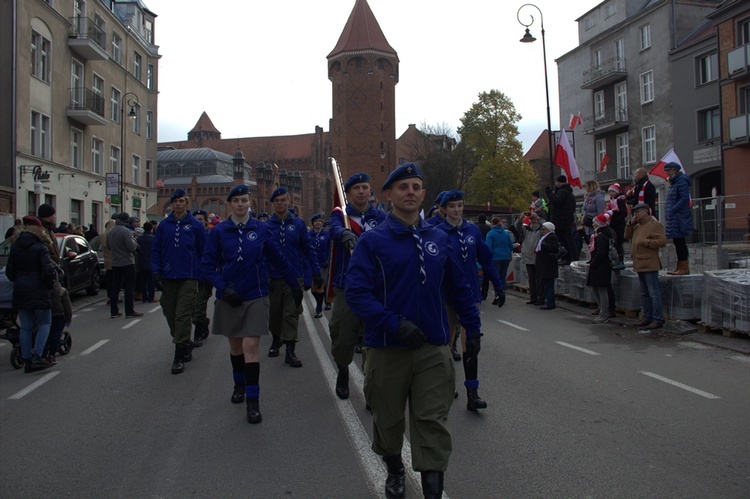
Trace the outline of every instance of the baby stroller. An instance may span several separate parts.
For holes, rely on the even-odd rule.
[[[10,355],[11,365],[16,369],[22,368],[24,364],[20,342],[20,325],[18,322],[18,313],[12,306],[13,283],[6,278],[4,268],[0,268],[0,330],[4,330],[0,334],[0,338],[9,341],[12,347]],[[61,335],[60,344],[58,351],[59,355],[65,355],[70,352],[72,345],[72,338],[69,332],[64,330]],[[37,326],[35,325],[32,332],[32,338],[36,338]]]

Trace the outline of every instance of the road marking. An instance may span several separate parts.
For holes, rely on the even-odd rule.
[[[583,348],[568,343],[557,341],[555,343],[559,344],[559,345],[579,351],[587,354],[596,356],[600,355],[599,353]]]
[[[120,329],[128,329],[132,327],[142,320],[140,319],[134,319]]]
[[[336,402],[336,406],[344,423],[345,428],[367,477],[371,491],[375,497],[382,497],[383,485],[387,476],[385,465],[379,457],[372,451],[370,439],[350,400],[340,400],[335,393],[335,384],[337,373],[319,336],[305,299],[303,303],[305,324],[317,357],[323,369],[324,375],[332,397]],[[422,497],[421,480],[421,475],[414,471],[410,465],[412,460],[409,440],[404,436],[402,451],[402,459],[405,465],[406,473],[410,475],[416,487],[418,496]],[[354,361],[350,366],[350,376],[351,394],[357,393],[362,394],[364,377],[359,367]],[[322,321],[328,334],[328,322],[324,315]],[[450,499],[444,491],[442,499]]]
[[[92,346],[80,353],[79,355],[87,355],[91,353],[108,342],[109,340],[107,339],[103,339],[105,340],[101,340]]]
[[[60,371],[53,371],[46,374],[42,377],[27,387],[13,395],[9,397],[9,400],[17,400],[21,398],[30,393],[50,380],[62,372]]]
[[[91,312],[97,310],[93,307],[85,307],[87,308],[80,309],[80,311],[85,312]],[[75,315],[74,316],[75,318]]]
[[[750,363],[750,357],[746,356],[743,356],[738,355],[730,357],[731,359],[746,363]]]
[[[498,319],[498,322],[502,323],[516,329],[523,331],[529,331],[529,329],[525,328],[507,321]]]
[[[641,373],[652,378],[659,380],[677,387],[688,391],[709,399],[720,399],[720,397],[712,394],[684,384],[659,375],[649,372],[641,371]]]
[[[161,310],[161,306],[160,305],[148,311],[148,313],[153,313],[158,311]]]

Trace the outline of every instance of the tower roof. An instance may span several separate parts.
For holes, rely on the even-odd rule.
[[[196,124],[193,128],[189,133],[194,132],[203,131],[216,132],[220,134],[205,111],[204,111]]]
[[[355,4],[341,35],[335,47],[327,57],[329,59],[342,53],[347,52],[366,50],[375,50],[396,56],[396,52],[389,44],[366,0],[356,0]]]

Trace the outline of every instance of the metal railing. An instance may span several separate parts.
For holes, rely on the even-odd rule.
[[[105,102],[103,96],[86,87],[76,87],[70,89],[69,109],[79,111],[90,111],[95,113],[104,118],[105,106]]]
[[[71,35],[80,38],[87,38],[92,40],[103,49],[106,50],[106,32],[96,25],[94,21],[86,17],[74,17],[70,19],[71,27]]]

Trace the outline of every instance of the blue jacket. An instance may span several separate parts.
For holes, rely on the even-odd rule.
[[[436,210],[432,216],[426,219],[426,222],[431,225],[436,226],[444,222],[445,218],[440,215],[439,211]]]
[[[333,285],[344,289],[346,272],[350,261],[350,253],[341,243],[341,236],[345,229],[344,216],[341,209],[335,209],[332,213],[330,218],[329,231],[332,243],[334,246],[334,257],[332,263],[333,281]],[[356,217],[354,221],[363,229],[360,232],[366,232],[381,224],[387,218],[387,213],[370,206],[366,212],[358,212],[351,204],[347,204],[346,208],[346,212],[351,221],[352,217]],[[352,229],[356,234],[358,229]]]
[[[203,224],[194,218],[189,211],[181,220],[175,219],[174,215],[170,214],[158,224],[152,251],[151,269],[155,275],[159,275],[164,279],[200,279],[201,259],[206,241],[206,233]]]
[[[230,285],[245,301],[267,296],[269,292],[268,284],[267,263],[270,262],[284,278],[293,290],[299,287],[296,270],[283,255],[266,223],[250,218],[242,232],[231,218],[217,225],[209,232],[208,239],[201,263],[202,274],[217,290],[216,297],[222,300],[222,291]]]
[[[689,204],[691,180],[689,176],[683,173],[677,173],[670,181],[670,187],[667,194],[666,201],[666,238],[684,238],[689,236],[693,231],[693,224],[692,209]]]
[[[436,345],[448,345],[450,334],[444,303],[447,298],[459,315],[461,325],[467,329],[467,338],[480,335],[481,321],[472,292],[447,234],[421,221],[418,230],[422,243],[426,282],[422,285],[420,277],[420,262],[414,236],[410,229],[392,215],[388,215],[385,221],[375,228],[364,233],[355,248],[346,275],[345,295],[347,303],[353,312],[362,319],[365,329],[364,345],[374,347],[404,347],[395,335],[403,318],[415,323],[425,334],[429,343]]]
[[[316,257],[321,270],[328,268],[329,264],[331,248],[331,240],[329,232],[325,230],[317,232],[313,229],[309,231],[308,235],[311,247]]]
[[[506,261],[511,259],[513,248],[513,240],[510,233],[501,225],[497,225],[492,227],[486,236],[486,242],[492,254],[492,261]]]
[[[289,212],[283,219],[279,219],[275,213],[265,222],[284,258],[293,266],[298,277],[303,277],[306,265],[310,267],[312,275],[319,273],[320,269],[317,259],[311,248],[307,227],[303,220]],[[283,276],[276,266],[271,266],[268,271],[271,278],[282,278]]]
[[[466,276],[472,290],[474,302],[478,303],[482,301],[482,296],[479,281],[476,277],[477,273],[476,264],[478,262],[493,284],[497,293],[504,288],[499,275],[492,262],[492,253],[485,241],[479,228],[474,224],[462,219],[461,225],[455,226],[451,225],[447,220],[435,227],[447,233],[455,250],[457,250],[457,258]]]

